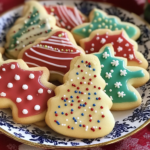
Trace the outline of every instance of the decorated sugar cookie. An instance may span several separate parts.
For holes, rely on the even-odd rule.
[[[103,46],[110,43],[113,45],[114,51],[114,55],[117,56],[127,58],[128,61],[127,62],[128,66],[137,66],[142,67],[146,69],[148,67],[148,63],[147,61],[141,53],[137,51],[138,47],[137,43],[134,40],[130,39],[124,30],[112,31],[108,29],[99,29],[92,32],[89,37],[85,38],[80,40],[80,44],[83,49],[85,50],[86,54],[95,53],[95,52],[99,52]]]
[[[47,109],[47,102],[50,98],[54,96],[54,91],[53,91],[55,87],[54,85],[48,82],[49,76],[49,71],[44,67],[28,68],[26,64],[25,64],[23,60],[19,59],[20,60],[14,60],[0,61],[0,108],[11,108],[12,110],[12,115],[15,121],[19,123],[26,124],[39,122],[44,120],[46,111]]]
[[[30,2],[26,2],[24,7],[22,17],[17,20],[14,25],[9,31],[6,38],[5,50],[5,55],[10,58],[17,58],[19,52],[26,46],[34,42],[37,38],[42,37],[44,37],[48,35],[48,33],[50,33],[52,29],[57,28],[55,25],[56,23],[56,21],[54,17],[48,14],[41,4],[35,1],[28,1]]]
[[[61,83],[65,73],[69,71],[70,66],[70,62],[74,57],[78,56],[82,53],[84,53],[84,50],[76,44],[70,32],[67,31],[63,29],[53,30],[46,38],[39,39],[34,43],[28,46],[20,52],[19,56],[17,57],[23,59],[27,64],[27,65],[31,67],[36,66],[44,66],[48,68],[50,70],[51,74],[51,80],[59,80]]]
[[[55,97],[51,98],[48,102],[48,110],[46,116],[46,121],[47,125],[55,131],[59,133],[70,137],[81,138],[93,138],[102,137],[110,133],[114,126],[115,122],[113,116],[109,110],[112,106],[112,102],[110,98],[105,94],[103,90],[105,86],[105,81],[101,78],[100,73],[101,72],[99,59],[93,55],[82,55],[74,58],[71,62],[70,69],[68,73],[64,77],[64,85],[58,86],[55,90]]]
[[[88,23],[84,23],[76,27],[72,30],[72,34],[73,34],[76,41],[79,42],[80,39],[85,38],[90,36],[91,32],[97,29],[109,29],[113,31],[118,30],[124,29],[129,37],[135,40],[140,36],[140,31],[138,27],[130,23],[126,22],[122,22],[119,18],[115,16],[107,15],[104,11],[97,9],[93,9],[90,14],[89,17],[90,22]]]
[[[95,56],[97,56],[101,63],[101,75],[102,77],[105,81],[106,82],[106,86],[104,90],[106,94],[110,97],[113,103],[111,110],[125,110],[134,108],[140,105],[141,103],[141,97],[137,90],[133,87],[138,87],[144,85],[149,79],[149,73],[144,69],[140,67],[132,66],[126,66],[127,61],[125,58],[119,57],[115,57],[113,48],[110,44],[105,46],[104,46],[101,51],[101,53],[94,53]]]
[[[87,22],[87,17],[79,11],[76,7],[72,7],[63,5],[57,5],[53,6],[51,5],[49,6],[44,6],[46,10],[48,13],[49,14],[55,17],[56,19],[56,25],[62,28],[64,28],[70,31],[73,28],[85,22]]]

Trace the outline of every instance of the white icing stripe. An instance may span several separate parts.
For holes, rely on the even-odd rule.
[[[26,52],[25,51],[25,55],[30,58],[44,63],[54,66],[62,68],[67,68],[67,66],[61,65],[59,65],[52,63],[49,62],[35,57],[31,56]]]
[[[83,23],[81,19],[80,15],[76,7],[74,9],[75,15],[77,19],[79,22],[79,24],[82,24]]]
[[[71,10],[68,10],[69,15],[72,19],[76,25],[76,26],[79,25],[79,24],[76,17],[75,16]]]
[[[65,23],[66,22],[68,21],[63,17],[63,14],[59,11],[62,11],[58,8],[60,8],[60,6],[56,6],[57,9],[59,14]]]
[[[79,51],[77,52],[63,52],[54,50],[51,48],[52,49],[48,48],[41,47],[33,46],[37,48],[42,48],[43,50],[47,50],[52,51],[56,53],[61,53],[66,55],[67,54],[71,55],[70,54],[84,53]]]
[[[51,36],[51,38],[62,40],[70,41],[69,40],[68,38],[59,37],[55,36]]]
[[[58,74],[62,76],[64,76],[64,74],[60,72],[54,71],[50,71],[51,74]]]
[[[64,10],[63,13],[65,13],[65,16],[70,23],[74,26],[76,26],[76,25],[70,16],[70,14],[68,15],[69,12],[68,11],[66,7],[64,6],[65,7],[61,6],[60,7]],[[71,22],[71,20],[72,20],[72,21]]]
[[[74,58],[68,58],[56,57],[48,55],[38,52],[32,48],[29,49],[32,51],[32,52],[42,56],[45,57],[52,59],[63,60],[72,60]]]
[[[26,64],[27,64],[39,67],[39,65],[35,64],[36,63],[26,62]]]
[[[58,43],[45,41],[41,41],[41,43],[54,45],[65,46],[63,47],[67,46],[69,47],[76,48],[74,46],[65,44]]]
[[[69,44],[72,45],[72,43],[68,41],[57,40],[49,39],[47,40],[54,42]]]

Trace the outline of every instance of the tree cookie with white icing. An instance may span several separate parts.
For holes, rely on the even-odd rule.
[[[100,75],[101,70],[99,61],[97,57],[91,54],[87,55],[83,55],[75,57],[71,62],[70,69],[66,75],[65,73],[64,80],[64,85],[58,86],[55,90],[55,96],[48,101],[48,110],[46,116],[46,121],[47,125],[55,131],[59,133],[70,137],[81,138],[95,138],[102,137],[110,133],[115,125],[115,121],[110,109],[112,107],[112,103],[111,99],[107,96],[103,90],[105,86],[105,82]]]
[[[26,46],[32,43],[38,38],[47,36],[54,28],[59,28],[55,26],[56,22],[55,18],[47,13],[43,6],[39,3],[35,1],[29,1],[25,3],[25,4],[21,18],[17,19],[15,23],[11,29],[9,31],[6,37],[5,51],[5,55],[9,58],[17,58],[19,52]]]
[[[44,67],[40,67],[30,68],[26,65],[24,61],[20,59],[16,60],[12,60],[10,59],[6,61],[4,61],[0,60],[0,108],[11,108],[12,110],[12,115],[14,119],[17,123],[27,124],[36,123],[44,120],[47,109],[47,101],[52,97],[55,95],[54,92],[55,85],[52,84],[48,82],[49,77],[49,73],[48,69]]]
[[[29,67],[38,66],[44,66],[48,68],[50,70],[51,74],[51,80],[57,80],[61,82],[62,82],[64,74],[68,72],[70,67],[70,62],[74,57],[79,56],[82,52],[83,54],[85,53],[83,49],[77,45],[71,33],[68,31],[64,29],[56,29],[58,30],[53,30],[48,36],[44,38],[40,38],[36,40],[33,44],[31,44],[26,47],[19,53],[18,58],[20,58],[24,60],[27,64]]]
[[[85,38],[90,36],[91,32],[97,29],[109,29],[113,31],[115,30],[119,30],[124,29],[129,37],[135,40],[140,36],[140,29],[136,26],[133,24],[126,22],[122,22],[119,18],[115,16],[107,15],[104,11],[97,9],[93,9],[90,13],[89,18],[90,22],[88,23],[84,23],[76,27],[72,30],[72,34],[73,34],[76,41],[79,42],[80,39]]]
[[[85,50],[86,54],[95,53],[95,52],[99,52],[104,45],[111,43],[114,49],[114,55],[117,56],[127,58],[127,65],[130,66],[138,66],[146,69],[148,67],[148,63],[147,61],[142,54],[138,51],[138,46],[136,42],[128,37],[128,36],[124,30],[112,31],[108,29],[99,29],[92,32],[89,37],[85,38],[80,40],[80,44],[83,49]]]
[[[101,74],[100,74],[105,81],[106,82],[106,86],[104,90],[106,94],[110,97],[113,103],[111,110],[126,110],[131,109],[137,107],[141,104],[141,97],[137,90],[133,87],[138,87],[144,85],[149,79],[149,73],[144,69],[140,67],[134,66],[126,66],[127,64],[127,59],[120,57],[115,57],[114,54],[114,50],[111,44],[107,44],[109,45],[106,45],[101,49],[99,53],[94,53],[94,55],[98,57],[98,58],[101,63]]]
[[[55,17],[56,21],[56,25],[62,28],[64,28],[70,31],[75,27],[79,25],[88,21],[87,17],[83,14],[75,7],[68,6],[62,5],[50,5],[48,6],[44,6],[46,10],[48,13],[49,14]]]

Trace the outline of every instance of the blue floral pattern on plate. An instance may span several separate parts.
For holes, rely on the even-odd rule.
[[[143,100],[141,106],[135,109],[127,111],[123,111],[119,116],[116,112],[112,112],[114,116],[116,121],[115,126],[112,132],[108,135],[102,138],[90,139],[78,139],[66,137],[58,134],[48,128],[40,128],[33,125],[23,125],[15,123],[12,118],[10,110],[4,109],[0,109],[0,128],[1,128],[12,135],[21,139],[32,142],[42,144],[49,146],[82,146],[98,144],[108,142],[123,136],[133,131],[138,128],[146,122],[150,117],[150,91],[149,93],[150,85],[149,81],[147,84],[139,88],[138,90],[140,93]],[[137,41],[140,48],[139,49],[144,55],[150,65],[150,57],[149,53],[150,49],[147,47],[150,47],[150,30],[145,24],[145,23],[140,20],[135,16],[121,9],[113,7],[109,5],[105,4],[91,2],[87,2],[79,1],[74,3],[73,1],[46,1],[44,2],[40,2],[44,5],[57,4],[61,5],[66,4],[76,6],[80,11],[86,15],[88,15],[91,10],[96,7],[96,8],[101,9],[111,15],[115,15],[119,17],[123,21],[127,21],[136,24],[140,28],[141,32],[141,36]],[[16,19],[20,16],[22,7],[18,7],[17,9],[9,11],[0,18],[0,46],[3,46],[5,42],[6,33],[14,23]]]

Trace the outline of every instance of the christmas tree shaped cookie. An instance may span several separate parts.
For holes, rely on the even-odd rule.
[[[17,56],[20,50],[24,48],[25,46],[30,44],[34,42],[38,37],[42,37],[47,36],[49,32],[51,32],[52,29],[57,28],[55,25],[56,21],[54,17],[47,14],[46,10],[45,10],[41,4],[35,1],[29,1],[28,3],[27,1],[24,7],[22,17],[17,20],[14,25],[9,31],[6,37],[5,52],[6,56],[10,58],[17,58]]]
[[[104,91],[111,99],[113,103],[111,110],[125,110],[137,107],[138,106],[141,104],[141,97],[137,90],[133,87],[138,87],[144,85],[149,79],[149,73],[144,69],[140,67],[126,66],[127,61],[125,58],[119,57],[115,57],[113,47],[109,44],[102,48],[101,53],[94,53],[94,55],[98,57],[101,63],[101,70],[102,68],[101,75],[102,77],[105,81],[107,85],[106,86]]]
[[[47,109],[47,102],[50,98],[54,96],[54,91],[53,91],[55,87],[54,85],[48,82],[49,77],[49,73],[48,69],[44,67],[28,68],[28,67],[23,60],[19,59],[20,60],[14,60],[0,61],[0,108],[11,108],[12,110],[12,114],[15,121],[19,123],[26,124],[39,122],[44,120]]]
[[[79,11],[76,7],[72,7],[63,5],[51,5],[49,6],[44,6],[46,10],[48,13],[49,14],[55,17],[56,19],[56,25],[62,28],[64,28],[70,31],[71,30],[78,25],[83,24],[81,23],[87,22],[87,17]]]
[[[78,56],[82,53],[84,53],[84,51],[81,47],[77,46],[77,45],[72,36],[71,33],[64,29],[56,29],[58,30],[54,30],[47,36],[49,37],[37,39],[38,40],[34,43],[28,46],[21,51],[18,57],[19,58],[23,59],[30,67],[35,66],[44,66],[48,68],[51,72],[51,80],[59,80],[61,83],[65,73],[69,71],[70,66],[70,62],[74,57]]]
[[[97,29],[109,29],[113,31],[115,30],[119,30],[124,29],[130,38],[134,39],[135,41],[140,35],[140,31],[138,27],[130,23],[124,22],[122,22],[119,18],[115,16],[107,15],[104,11],[97,9],[93,9],[90,14],[89,17],[90,22],[88,23],[84,23],[76,27],[72,30],[72,34],[73,34],[77,42],[79,42],[80,39],[88,37],[91,33],[93,31]]]
[[[113,116],[109,110],[112,106],[112,102],[110,98],[105,94],[103,90],[105,86],[105,81],[101,78],[100,74],[101,70],[100,67],[100,63],[96,56],[89,54],[91,55],[83,55],[75,57],[71,62],[70,69],[68,73],[64,77],[64,85],[58,86],[55,90],[55,97],[51,98],[48,102],[48,110],[46,116],[46,121],[47,125],[55,131],[61,134],[72,137],[81,138],[93,138],[102,137],[110,133],[114,126],[115,122]]]
[[[80,40],[80,44],[83,49],[85,50],[86,54],[95,53],[95,52],[99,52],[104,45],[107,44],[111,43],[113,45],[115,56],[117,56],[127,58],[128,62],[127,61],[128,66],[137,66],[142,67],[146,69],[148,67],[148,63],[147,61],[141,53],[137,51],[138,47],[137,43],[134,40],[130,39],[124,30],[112,31],[108,29],[99,29],[92,32],[89,37],[85,38]]]

